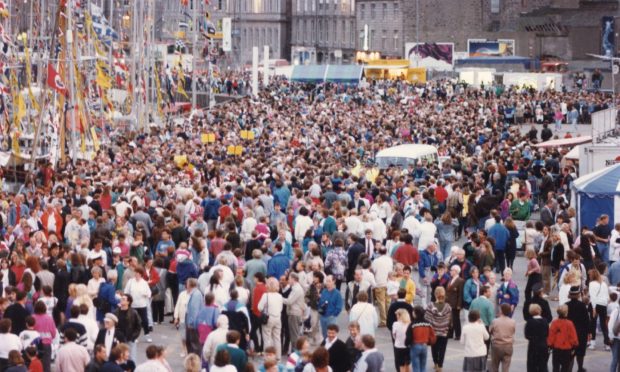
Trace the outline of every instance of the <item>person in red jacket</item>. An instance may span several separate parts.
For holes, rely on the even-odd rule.
[[[413,310],[413,320],[407,333],[405,344],[410,348],[411,361],[414,371],[424,370],[426,365],[427,353],[428,345],[433,345],[436,341],[436,336],[432,325],[426,321],[424,308],[420,306],[415,306]]]
[[[562,305],[558,307],[557,311],[559,318],[554,320],[550,325],[547,341],[547,345],[553,349],[552,358],[553,371],[559,371],[566,372],[570,371],[571,365],[571,356],[572,352],[579,344],[576,331],[573,322],[567,319],[568,311],[567,305]]]
[[[403,265],[412,267],[418,263],[419,259],[419,255],[418,251],[412,244],[413,237],[409,234],[405,234],[402,238],[403,244],[399,247],[397,249],[392,258],[398,263],[402,263]]]

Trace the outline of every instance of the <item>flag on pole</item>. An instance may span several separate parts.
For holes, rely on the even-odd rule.
[[[177,92],[182,95],[187,99],[189,99],[189,97],[185,90],[185,78],[183,70],[182,58],[179,59],[178,73]]]
[[[104,70],[104,67],[100,61],[98,61],[96,65],[97,73],[96,82],[99,86],[100,88],[105,89],[110,89],[112,86],[112,80],[107,74]]]
[[[61,77],[58,73],[54,68],[52,64],[48,64],[48,69],[47,82],[50,87],[60,94],[66,96],[68,92],[66,87]]]

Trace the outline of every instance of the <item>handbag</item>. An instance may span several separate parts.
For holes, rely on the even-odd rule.
[[[266,298],[266,304],[265,308],[261,311],[260,320],[261,324],[265,325],[266,324],[267,324],[269,319],[268,306],[268,294],[265,294]]]

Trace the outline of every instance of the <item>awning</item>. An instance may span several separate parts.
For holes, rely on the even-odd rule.
[[[533,146],[540,148],[565,147],[568,147],[591,142],[593,137],[589,136],[580,136],[582,137],[569,138],[559,139],[547,141]]]
[[[572,148],[568,153],[564,155],[564,158],[567,159],[574,160],[578,160],[579,158],[580,147],[579,145]]]
[[[364,66],[365,71],[366,70],[374,70],[378,69],[380,70],[399,69],[405,69],[409,68],[409,64],[403,64],[401,65],[368,65]]]
[[[304,82],[319,83],[324,82],[326,77],[327,71],[327,65],[297,65],[299,66],[294,66],[291,80],[295,82]]]
[[[353,83],[357,84],[361,79],[363,70],[362,66],[358,65],[329,65],[327,68],[327,72],[325,80],[328,82],[339,83]]]

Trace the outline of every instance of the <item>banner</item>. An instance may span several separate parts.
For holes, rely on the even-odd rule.
[[[222,48],[224,52],[228,52],[232,51],[232,23],[231,18],[225,16],[222,20],[222,31],[223,35]]]
[[[470,57],[498,57],[515,56],[515,41],[510,39],[489,40],[483,39],[468,39],[468,53]]]
[[[51,62],[48,66],[48,71],[47,82],[50,87],[60,94],[67,96],[67,89],[61,77],[58,73],[54,68]]]
[[[601,53],[606,56],[611,57],[615,56],[615,21],[614,17],[608,16],[602,18],[602,22],[601,45]]]
[[[444,71],[453,69],[454,49],[454,43],[406,43],[405,48],[405,58],[409,60],[411,67],[424,67],[430,70],[440,70]]]

